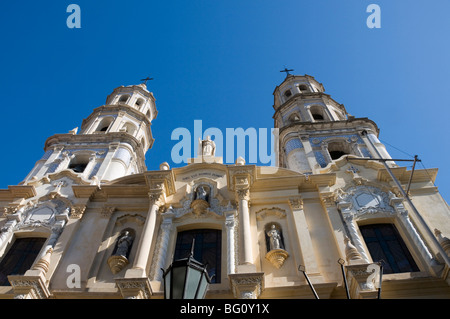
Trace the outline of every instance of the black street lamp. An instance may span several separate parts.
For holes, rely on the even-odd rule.
[[[186,258],[174,261],[168,268],[167,270],[162,269],[163,271],[164,287],[164,299],[204,299],[208,286],[211,282],[211,279],[206,271],[206,266],[199,262],[193,258],[194,242],[193,240],[190,255]]]

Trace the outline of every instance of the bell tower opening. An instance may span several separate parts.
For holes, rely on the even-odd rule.
[[[332,160],[336,160],[340,158],[345,155],[351,154],[350,148],[349,145],[346,145],[345,142],[339,141],[333,141],[335,142],[330,142],[328,145],[328,151]]]
[[[68,169],[70,169],[76,173],[83,173],[89,163],[89,157],[85,155],[77,155],[71,160],[68,166]]]

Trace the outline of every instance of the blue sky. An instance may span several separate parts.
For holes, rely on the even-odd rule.
[[[349,113],[357,117],[367,117],[376,122],[380,129],[380,140],[386,143],[393,158],[412,158],[416,153],[422,161],[416,168],[439,168],[436,184],[444,197],[450,200],[450,168],[446,160],[449,156],[449,103],[446,97],[450,84],[450,42],[448,36],[450,29],[450,0],[418,1],[405,0],[387,1],[382,0],[310,1],[299,0],[197,1],[101,1],[72,0],[68,1],[7,1],[0,12],[1,43],[0,58],[2,65],[0,81],[2,120],[0,131],[3,135],[0,189],[20,183],[43,154],[44,141],[51,135],[66,132],[80,125],[95,107],[101,106],[115,87],[140,83],[140,79],[149,75],[155,79],[149,83],[149,89],[154,93],[159,113],[151,126],[156,143],[146,154],[148,170],[157,169],[163,161],[171,162],[171,149],[177,142],[170,139],[172,131],[181,126],[193,131],[194,120],[202,120],[203,128],[214,127],[221,129],[242,127],[273,128],[273,89],[285,79],[279,71],[286,66],[295,69],[294,74],[310,74],[324,85],[327,93],[344,105]],[[81,29],[68,29],[66,7],[73,2],[81,7]],[[381,29],[368,29],[366,8],[373,2],[381,7]]]

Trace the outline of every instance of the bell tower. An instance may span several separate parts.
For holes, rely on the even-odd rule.
[[[376,124],[367,118],[356,118],[348,114],[343,104],[338,103],[326,93],[323,85],[310,75],[293,75],[285,70],[287,74],[284,80],[274,91],[274,122],[275,128],[279,128],[279,166],[306,174],[313,173],[319,173],[324,168],[345,155],[351,155],[370,158],[379,158],[378,154],[387,159],[391,158],[384,146],[378,139],[379,130]],[[389,165],[396,166],[394,162],[389,161]]]
[[[38,180],[47,175],[65,170],[69,170],[89,183],[96,183],[112,180],[127,175],[141,173],[147,170],[145,163],[145,154],[152,146],[154,141],[151,130],[151,123],[157,116],[154,95],[148,90],[145,83],[137,85],[121,86],[115,89],[106,99],[105,104],[94,109],[90,115],[82,121],[80,131],[77,127],[66,134],[56,134],[48,138],[44,146],[45,153],[24,181]]]

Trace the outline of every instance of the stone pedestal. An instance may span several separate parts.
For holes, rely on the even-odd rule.
[[[380,266],[376,263],[366,263],[364,264],[351,265],[344,267],[346,268],[348,284],[350,295],[352,299],[378,299],[379,275]]]
[[[147,278],[116,278],[116,284],[118,288],[124,299],[150,299],[152,292],[149,279]]]
[[[40,271],[34,271],[37,275],[11,275],[7,277],[12,286],[14,291],[14,299],[46,299],[51,295],[45,283],[46,282],[45,275]]]
[[[289,254],[283,249],[275,249],[270,251],[265,255],[266,259],[270,261],[274,267],[275,266],[278,269],[280,269],[283,265],[285,261],[289,256]]]
[[[247,273],[229,274],[229,278],[233,294],[238,299],[256,299],[260,296],[264,289],[264,272],[256,272],[254,273]]]

